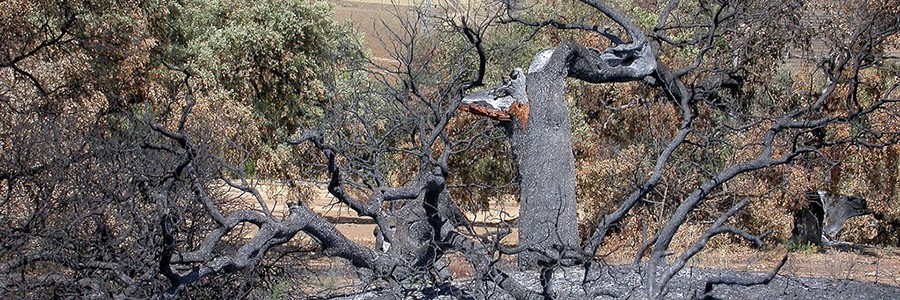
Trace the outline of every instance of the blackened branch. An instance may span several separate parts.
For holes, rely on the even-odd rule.
[[[705,285],[703,294],[695,295],[694,299],[703,299],[705,300],[716,299],[711,295],[715,285],[735,285],[749,287],[747,286],[762,285],[770,283],[780,271],[787,261],[788,257],[786,254],[774,269],[769,273],[764,276],[757,277],[737,276],[725,276],[715,277],[708,280]]]

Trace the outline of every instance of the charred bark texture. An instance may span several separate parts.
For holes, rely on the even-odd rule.
[[[830,241],[834,241],[842,229],[847,220],[854,217],[866,215],[872,213],[868,210],[866,201],[861,198],[853,196],[843,196],[829,204],[826,212],[825,225],[823,229],[823,238],[824,238]]]
[[[824,209],[818,193],[811,192],[806,194],[807,207],[799,211],[794,214],[794,227],[792,231],[792,238],[796,241],[808,244],[821,245],[822,241],[822,221],[824,218]]]
[[[546,50],[538,55],[538,60],[543,55],[550,55],[542,66],[530,69],[527,78],[527,91],[531,108],[527,130],[518,125],[519,120],[515,120],[509,131],[513,151],[518,168],[520,195],[519,241],[525,246],[524,252],[519,255],[519,265],[528,268],[534,267],[541,263],[550,263],[558,261],[564,251],[579,248],[575,195],[575,170],[571,139],[571,127],[568,108],[565,99],[568,50],[560,47],[555,50]]]
[[[510,80],[498,88],[473,94],[464,98],[461,110],[503,121],[507,129],[518,170],[520,197],[519,241],[524,252],[519,255],[519,265],[525,268],[573,263],[582,259],[577,218],[575,192],[575,169],[571,138],[571,126],[566,98],[566,78],[571,77],[591,83],[618,82],[640,80],[652,74],[657,64],[651,48],[640,39],[633,43],[623,44],[604,50],[583,47],[570,41],[562,41],[558,47],[544,50],[536,55],[530,65],[527,76],[517,69],[510,75]]]
[[[529,126],[510,126],[512,149],[517,163],[520,183],[520,204],[519,237],[526,250],[519,257],[520,266],[527,267],[543,264],[569,264],[581,259],[575,195],[575,170],[571,139],[571,126],[566,98],[566,78],[571,77],[591,83],[638,81],[652,74],[658,64],[649,46],[640,40],[633,43],[620,45],[603,51],[578,45],[570,41],[564,41],[556,48],[544,50],[535,56],[528,71],[526,90],[530,105]]]
[[[832,201],[827,193],[823,191],[807,193],[806,198],[809,202],[808,207],[794,214],[794,228],[792,232],[792,238],[799,242],[817,245],[832,245],[848,220],[854,217],[870,214],[865,200],[855,196],[843,196]]]

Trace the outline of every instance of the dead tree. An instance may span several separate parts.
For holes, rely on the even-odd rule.
[[[385,33],[395,39],[393,61],[364,74],[339,74],[357,78],[351,91],[334,94],[325,123],[286,142],[292,147],[312,149],[316,156],[302,157],[301,164],[322,163],[320,178],[335,201],[375,223],[384,247],[369,248],[348,238],[298,198],[293,198],[284,217],[275,214],[239,168],[228,165],[209,143],[211,138],[197,132],[194,112],[198,102],[193,72],[166,64],[165,92],[149,93],[140,108],[119,105],[118,84],[103,87],[98,94],[115,105],[95,116],[55,101],[71,92],[66,85],[52,88],[18,65],[20,55],[0,62],[12,89],[3,91],[4,116],[14,119],[1,129],[20,146],[1,145],[13,155],[0,166],[4,212],[4,241],[0,271],[0,291],[17,295],[71,295],[75,297],[149,297],[172,298],[192,292],[211,293],[234,282],[227,280],[285,256],[271,255],[300,234],[312,238],[318,253],[343,259],[371,283],[393,293],[452,280],[444,270],[448,253],[459,253],[471,265],[477,285],[486,294],[499,289],[518,299],[547,299],[556,295],[550,280],[558,266],[595,267],[593,256],[609,234],[660,182],[675,153],[697,140],[694,120],[711,109],[740,116],[727,126],[730,132],[751,139],[753,157],[712,171],[692,192],[678,202],[672,215],[636,255],[639,263],[647,252],[644,297],[662,299],[671,280],[715,235],[734,234],[759,246],[767,234],[753,235],[728,223],[750,201],[741,200],[719,214],[700,238],[678,254],[671,246],[675,235],[696,209],[724,184],[743,174],[780,165],[838,146],[878,147],[900,143],[895,127],[879,127],[896,119],[897,82],[879,89],[876,97],[862,98],[862,72],[888,60],[879,53],[898,32],[896,7],[864,7],[848,21],[851,34],[829,54],[818,57],[816,70],[823,80],[803,102],[775,115],[755,116],[721,101],[726,91],[740,88],[742,66],[759,57],[740,53],[758,45],[749,43],[765,35],[768,11],[765,1],[701,1],[686,11],[697,16],[688,24],[673,16],[681,6],[674,0],[661,10],[656,26],[646,31],[602,0],[582,0],[585,5],[622,29],[613,31],[597,25],[526,19],[515,12],[481,19],[445,17],[443,26],[429,26],[424,13]],[[656,154],[654,169],[583,242],[578,239],[571,128],[565,97],[567,77],[592,83],[639,82],[655,90],[680,111],[681,119],[667,145]],[[520,246],[510,249],[498,243],[508,230],[476,234],[447,193],[451,159],[486,138],[490,120],[475,124],[453,124],[461,109],[497,118],[507,132],[518,169],[521,207]],[[507,85],[487,93],[472,93],[486,81],[488,28],[499,21],[559,30],[586,31],[604,36],[612,45],[598,50],[567,40],[537,54],[526,72],[515,70]],[[500,262],[504,255],[518,255],[521,265],[541,267],[541,290],[519,283]],[[46,23],[54,32],[47,41],[24,43],[25,54],[41,52],[45,45],[59,43],[69,22]],[[663,62],[661,52],[682,47],[696,48],[686,63]],[[222,186],[238,190],[251,196],[251,205],[235,203],[216,190]],[[712,279],[703,290],[707,296],[716,284],[763,284],[775,274],[759,280]],[[810,140],[811,131],[837,127],[855,133]],[[721,47],[738,52],[728,60],[712,58]],[[245,226],[254,228],[247,238],[233,236]],[[85,124],[89,130],[75,130],[56,124]],[[869,118],[887,113],[888,122],[876,123]],[[771,46],[762,50],[791,49],[790,45]],[[450,44],[453,36],[466,43]]]
[[[517,116],[506,125],[518,171],[520,207],[519,235],[525,250],[519,256],[520,266],[529,267],[544,265],[555,265],[565,260],[572,262],[581,261],[579,234],[577,224],[575,194],[575,170],[568,108],[565,99],[566,78],[571,77],[593,83],[639,81],[655,73],[657,63],[650,44],[643,33],[631,21],[600,1],[584,1],[624,29],[632,40],[626,43],[619,37],[606,32],[601,32],[617,44],[607,49],[586,48],[570,41],[564,41],[554,48],[544,50],[537,54],[529,66],[527,75],[516,70],[508,86],[500,87],[513,91],[506,94],[514,100],[503,107],[492,105],[483,106],[482,111],[509,111],[509,115]],[[468,97],[474,106],[480,104],[484,94],[476,94]],[[526,23],[535,26],[555,24],[562,29],[570,26],[553,22],[546,22],[541,24]],[[522,118],[519,107],[527,107],[527,117]],[[495,114],[481,113],[498,119]],[[591,28],[578,24],[576,28]],[[508,96],[491,94],[499,98]]]
[[[638,188],[612,213],[604,217],[583,248],[583,255],[592,256],[609,231],[658,184],[671,157],[686,141],[693,130],[693,122],[699,114],[697,106],[716,103],[721,91],[739,89],[743,61],[750,59],[749,55],[735,55],[736,64],[707,63],[718,43],[722,31],[732,27],[764,23],[753,9],[765,8],[766,4],[723,1],[716,4],[700,2],[700,24],[684,24],[669,18],[679,6],[679,1],[672,1],[662,11],[655,28],[645,32],[633,24],[629,19],[601,1],[582,1],[612,20],[630,38],[629,42],[600,26],[589,24],[569,24],[554,20],[540,21],[525,20],[513,12],[507,21],[538,27],[551,26],[558,29],[591,31],[607,38],[614,45],[604,50],[587,48],[565,41],[555,48],[540,52],[531,63],[524,94],[530,110],[527,127],[515,124],[510,125],[511,139],[519,170],[521,211],[520,240],[526,252],[518,257],[523,264],[566,265],[563,253],[575,244],[565,237],[578,232],[570,225],[574,220],[574,185],[569,183],[573,172],[567,110],[561,94],[565,93],[565,77],[571,77],[593,83],[639,81],[660,89],[681,109],[682,122],[673,138],[657,158],[654,170]],[[896,17],[886,17],[875,8],[868,8],[867,13],[854,16],[862,19],[849,22],[861,24],[849,41],[837,41],[853,45],[819,60],[817,70],[826,79],[818,94],[806,104],[769,118],[772,122],[737,120],[743,124],[729,128],[741,133],[755,126],[763,128],[757,155],[753,158],[716,171],[692,193],[682,200],[674,213],[654,238],[638,252],[639,259],[648,246],[653,246],[645,284],[650,298],[660,298],[665,295],[668,282],[693,256],[703,249],[710,238],[723,233],[735,234],[761,247],[766,234],[752,235],[725,223],[748,203],[743,201],[720,216],[703,237],[670,263],[665,259],[674,254],[670,249],[672,239],[694,209],[723,184],[742,174],[789,163],[805,155],[820,154],[822,149],[849,144],[879,147],[896,143],[898,137],[880,130],[857,136],[842,137],[824,141],[809,141],[802,138],[811,131],[844,126],[859,126],[861,120],[895,103],[896,85],[889,87],[880,95],[864,104],[857,100],[858,81],[854,80],[862,70],[873,67],[870,54],[897,33],[898,25]],[[666,46],[697,47],[697,55],[685,67],[678,69],[656,60],[658,53]],[[690,26],[702,28],[692,39],[678,39],[669,34]],[[850,94],[834,93],[839,85],[849,85]],[[735,40],[735,48],[740,49],[748,40]],[[826,106],[831,107],[830,114],[821,114]],[[773,22],[798,22],[789,18]],[[845,109],[833,111],[835,106]]]
[[[843,196],[835,198],[824,191],[807,193],[808,206],[795,214],[793,236],[798,242],[816,245],[830,245],[838,241],[837,237],[844,225],[849,219],[870,214],[865,199],[854,196]]]

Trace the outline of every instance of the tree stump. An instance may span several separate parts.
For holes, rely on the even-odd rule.
[[[805,199],[808,203],[805,208],[794,213],[794,227],[792,231],[792,239],[799,242],[807,244],[822,245],[822,226],[825,214],[822,197],[819,192],[807,192]]]

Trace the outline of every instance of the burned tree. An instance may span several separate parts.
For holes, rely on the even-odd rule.
[[[837,237],[846,222],[852,218],[871,214],[864,199],[854,196],[844,196],[835,198],[824,191],[807,193],[808,206],[794,215],[794,228],[792,232],[792,238],[797,242],[816,245],[831,245],[837,241]]]
[[[567,76],[593,83],[639,81],[661,90],[681,111],[682,121],[673,137],[657,157],[653,171],[636,190],[623,200],[617,210],[605,216],[584,246],[582,254],[592,256],[610,230],[658,184],[674,152],[690,141],[695,119],[701,118],[701,106],[706,105],[736,117],[723,127],[741,135],[757,130],[760,134],[749,158],[710,172],[711,176],[677,204],[677,208],[652,240],[638,251],[638,261],[649,246],[653,247],[647,273],[648,298],[660,298],[666,293],[665,286],[690,258],[702,250],[711,237],[725,233],[735,234],[759,246],[768,234],[752,235],[725,223],[749,202],[741,201],[717,218],[706,234],[671,263],[664,259],[673,254],[670,248],[672,239],[691,213],[725,183],[743,174],[790,163],[806,155],[822,154],[822,150],[847,145],[879,147],[896,144],[896,138],[886,126],[894,120],[878,125],[866,124],[867,114],[877,114],[895,103],[896,85],[889,85],[863,106],[858,100],[858,81],[852,79],[868,68],[876,67],[868,57],[896,34],[898,29],[897,19],[877,12],[884,7],[875,5],[841,23],[845,26],[860,25],[849,41],[833,41],[854,45],[818,59],[818,69],[825,82],[816,94],[803,104],[785,109],[782,114],[759,116],[718,101],[730,97],[722,92],[740,92],[748,68],[742,65],[761,53],[747,49],[757,33],[732,29],[736,27],[772,26],[784,28],[803,27],[802,20],[779,8],[784,14],[773,14],[770,21],[760,17],[758,9],[773,9],[763,3],[722,2],[717,4],[699,3],[699,19],[690,25],[669,18],[679,7],[678,1],[670,2],[662,11],[655,27],[650,31],[644,32],[605,3],[597,1],[581,1],[613,20],[632,41],[627,43],[604,27],[588,24],[525,20],[513,12],[508,21],[538,27],[551,26],[558,29],[592,31],[607,38],[613,46],[604,50],[586,48],[564,41],[556,48],[539,53],[532,62],[525,91],[531,111],[528,127],[509,125],[520,178],[520,199],[522,203],[521,242],[526,251],[520,260],[553,265],[565,264],[562,256],[547,252],[571,250],[572,242],[558,236],[574,233],[569,224],[573,221],[574,201],[567,193],[574,189],[567,179],[574,169],[571,165],[568,116],[562,96]],[[655,58],[669,46],[698,48],[697,54],[680,70]],[[843,127],[865,128],[860,135],[837,136],[827,140],[809,140],[805,137],[812,131],[839,130]],[[750,51],[732,54],[734,62],[724,63],[712,57],[723,48]],[[671,34],[687,28],[699,28],[690,39],[673,38]],[[765,45],[787,51],[804,45],[774,42]],[[720,38],[723,34],[736,37],[730,46],[723,47]],[[849,93],[836,93],[837,86],[849,86]],[[536,252],[539,258],[529,257],[528,252]],[[531,208],[536,199],[540,209]],[[531,136],[541,136],[541,139],[526,139]],[[784,56],[768,58],[778,61]],[[541,132],[548,128],[559,131]]]
[[[570,136],[572,131],[565,96],[566,78],[571,77],[594,83],[636,81],[652,75],[656,69],[656,59],[644,35],[632,22],[601,2],[586,2],[625,29],[632,41],[625,43],[617,36],[607,34],[617,45],[604,50],[584,47],[565,40],[559,46],[539,52],[532,61],[527,73],[524,85],[515,86],[521,98],[515,102],[530,108],[527,118],[518,117],[507,125],[519,175],[520,205],[519,236],[526,249],[519,257],[521,265],[530,266],[544,264],[555,265],[568,254],[570,259],[580,259],[575,196],[575,169]],[[514,116],[513,107],[508,107]]]
[[[116,16],[101,15],[96,7],[52,6],[60,15],[11,35],[15,43],[0,59],[6,89],[1,90],[3,150],[13,155],[0,161],[0,195],[4,199],[2,232],[6,237],[0,257],[0,290],[5,295],[95,297],[262,296],[257,288],[282,278],[264,278],[266,270],[277,264],[285,277],[300,271],[304,260],[321,255],[337,258],[356,270],[362,286],[396,296],[457,280],[447,270],[452,258],[471,267],[474,284],[463,295],[487,296],[499,291],[518,299],[552,299],[560,289],[551,283],[556,269],[575,266],[587,274],[573,295],[595,296],[589,274],[601,267],[593,257],[630,214],[657,197],[668,179],[693,176],[682,188],[635,255],[644,277],[643,298],[664,298],[672,278],[716,236],[729,233],[760,247],[769,228],[742,228],[733,222],[752,200],[715,201],[726,185],[749,175],[813,157],[829,159],[831,149],[892,147],[898,143],[896,107],[898,87],[896,61],[883,52],[896,44],[898,22],[895,4],[859,3],[851,15],[837,14],[827,40],[834,48],[808,57],[803,46],[811,34],[795,11],[816,11],[801,1],[778,5],[764,1],[673,2],[655,9],[656,24],[640,24],[606,1],[582,0],[591,17],[571,21],[503,3],[480,8],[451,6],[437,14],[433,6],[410,12],[398,8],[402,26],[384,30],[393,56],[366,67],[335,57],[319,80],[328,90],[308,89],[328,97],[307,110],[322,112],[321,122],[297,132],[279,148],[291,158],[277,162],[298,167],[284,177],[284,184],[321,183],[336,204],[373,223],[380,244],[373,248],[347,237],[325,217],[313,211],[301,194],[291,194],[283,212],[277,213],[251,179],[257,151],[244,143],[248,136],[227,130],[248,124],[223,118],[219,108],[233,104],[242,87],[260,89],[252,97],[271,100],[259,79],[278,78],[274,91],[291,94],[308,74],[284,74],[312,66],[282,65],[283,51],[249,52],[245,60],[225,69],[251,72],[230,74],[228,88],[217,90],[216,74],[203,73],[190,52],[155,47],[157,41],[171,42],[155,28],[139,28],[172,15],[149,16],[134,24],[104,24],[104,20],[158,10],[116,6]],[[638,84],[648,99],[669,107],[677,116],[659,147],[650,152],[652,169],[639,174],[637,186],[588,226],[584,242],[579,237],[571,113],[567,100],[568,77],[592,84],[625,83]],[[481,147],[491,147],[488,142],[507,141],[516,170],[520,204],[519,245],[507,248],[500,241],[512,232],[509,227],[473,228],[451,195],[451,182],[462,170],[453,168],[453,159]],[[493,70],[492,29],[500,24],[536,31],[588,33],[601,38],[606,47],[564,39],[537,53],[497,89],[476,91],[503,70]],[[813,60],[808,88],[801,92],[767,89],[776,65],[784,63],[787,53]],[[675,235],[711,201],[704,233],[685,247],[675,246]],[[505,259],[514,255],[522,266],[541,268],[539,289],[516,279]],[[713,279],[701,291],[708,297],[716,285],[765,283],[771,276],[759,280]],[[709,157],[705,149],[728,146],[710,163],[690,161],[690,156]],[[687,175],[679,173],[683,162],[697,168]],[[7,14],[3,18],[25,23],[34,21]],[[847,215],[833,210],[828,219],[838,220]],[[290,244],[306,236],[311,245]],[[468,117],[462,110],[490,118]],[[245,85],[239,75],[253,77]],[[238,35],[231,38],[271,35]]]

